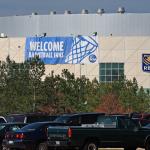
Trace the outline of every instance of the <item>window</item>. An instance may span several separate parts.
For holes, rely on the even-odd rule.
[[[12,115],[6,116],[7,123],[8,122],[24,122],[25,116],[23,115],[18,115],[20,114],[16,115]]]
[[[68,124],[70,125],[77,126],[75,125],[80,125],[80,116],[72,116],[69,120]]]
[[[92,115],[87,114],[89,115],[82,115],[81,118],[82,118],[81,121],[82,119],[81,123],[84,124],[93,124],[97,122],[98,115],[96,114],[90,114]]]
[[[9,131],[15,131],[20,129],[20,127],[16,125],[12,126],[9,128]]]
[[[103,82],[110,82],[114,81],[121,80],[121,79],[124,75],[124,63],[100,63],[99,68],[100,66],[100,78],[99,80]]]
[[[105,128],[117,128],[117,124],[116,117],[102,116],[101,115],[98,119],[97,123],[98,123],[100,127]]]
[[[57,117],[54,121],[54,122],[63,123],[68,123],[69,120],[70,122],[70,117],[72,116],[69,115],[64,115]]]

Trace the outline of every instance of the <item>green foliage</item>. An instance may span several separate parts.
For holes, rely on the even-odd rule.
[[[8,56],[5,61],[0,61],[0,107],[1,105],[0,113],[3,114],[11,113],[28,112],[41,110],[43,111],[47,111],[50,113],[83,112],[87,112],[94,111],[102,104],[102,100],[108,99],[107,95],[113,95],[122,106],[126,112],[132,111],[143,112],[148,112],[150,103],[150,91],[145,92],[143,87],[138,87],[138,83],[134,77],[133,80],[128,80],[124,78],[120,81],[116,81],[112,83],[100,83],[95,79],[91,81],[87,78],[85,76],[81,76],[81,78],[76,78],[74,74],[69,72],[67,69],[62,70],[61,75],[57,75],[52,71],[50,75],[43,77],[45,72],[45,66],[43,62],[37,57],[34,58],[21,63],[17,63],[14,61]]]
[[[26,61],[23,63],[17,63],[9,58],[9,55],[6,59],[6,62],[1,62],[0,65],[0,86],[1,90],[0,97],[0,102],[2,109],[1,108],[1,113],[7,114],[5,113],[27,112],[32,110],[33,109],[34,97],[33,98],[34,92],[34,87],[36,87],[37,92],[38,90],[40,87],[42,80],[41,82],[41,78],[44,74],[44,72],[45,68],[43,63],[37,58],[31,59],[33,60]],[[38,92],[37,94],[37,98],[39,97]]]

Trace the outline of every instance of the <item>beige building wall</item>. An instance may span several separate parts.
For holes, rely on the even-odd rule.
[[[143,72],[142,67],[142,54],[145,53],[149,53],[150,55],[150,37],[115,37],[109,36],[111,37],[101,37],[99,40],[100,45],[99,52],[100,50],[100,54],[99,58],[100,62],[119,62],[124,63],[124,68],[125,72],[124,72],[128,80],[129,79],[133,79],[135,76],[139,84],[139,86],[143,86],[145,88],[150,88],[150,73]]]
[[[146,73],[142,71],[142,54],[145,53],[150,53],[150,37],[116,37],[111,36],[107,37],[100,37],[99,40],[99,63],[103,62],[104,63],[114,62],[119,63],[124,63],[124,68],[126,77],[129,79],[133,79],[134,76],[138,80],[139,86],[143,86],[145,88],[150,88],[150,73]],[[24,57],[25,43],[26,38],[0,38],[0,60],[5,60],[8,55],[10,55],[10,58],[16,61],[17,62],[22,62],[24,61]],[[59,65],[46,65],[46,75],[50,74],[53,69],[55,74],[61,74],[62,70],[67,68],[70,72],[75,73],[76,77],[81,77],[79,76],[84,75],[87,77],[91,80],[96,77],[99,81],[99,64],[79,64],[75,65],[67,64],[62,65],[58,64]]]

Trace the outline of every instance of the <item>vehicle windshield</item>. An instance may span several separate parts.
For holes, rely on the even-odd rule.
[[[70,117],[69,115],[63,115],[65,116],[61,116],[55,119],[54,122],[63,123],[67,123]]]
[[[24,122],[25,118],[25,116],[23,115],[11,115],[13,116],[9,115],[11,116],[6,116],[7,123],[8,122]]]
[[[21,129],[21,130],[28,131],[34,131],[40,128],[43,124],[44,123],[34,123],[27,125],[22,128]]]

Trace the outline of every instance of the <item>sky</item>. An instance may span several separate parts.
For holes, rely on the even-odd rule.
[[[56,11],[58,14],[63,13],[64,13],[65,10],[69,10],[73,13],[80,13],[82,9],[88,9],[89,11],[89,13],[95,13],[99,7],[104,9],[106,13],[115,13],[118,7],[125,7],[126,12],[131,13],[149,13],[150,11],[150,0],[0,0],[0,16],[4,16],[23,15],[29,15],[33,12],[37,12],[39,14],[49,14],[50,11]]]

